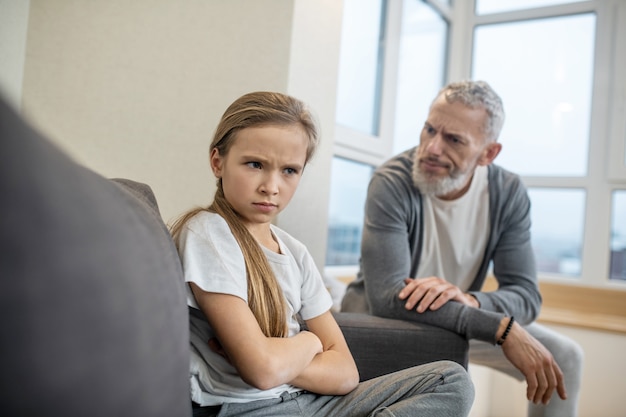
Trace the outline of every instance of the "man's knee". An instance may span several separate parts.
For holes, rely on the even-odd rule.
[[[584,351],[581,345],[569,338],[562,338],[558,344],[549,348],[557,363],[566,377],[574,377],[579,378],[582,371],[584,356]]]
[[[563,356],[567,359],[567,362],[571,363],[571,366],[577,369],[582,369],[584,358],[584,351],[581,345],[574,341],[572,343],[568,344],[564,350]]]

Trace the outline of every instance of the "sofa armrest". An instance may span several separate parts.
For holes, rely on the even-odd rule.
[[[343,333],[357,365],[361,381],[367,380],[381,375],[422,364],[439,360],[452,360],[467,368],[468,360],[468,341],[456,333],[429,325],[372,316],[367,314],[342,312],[333,314]]]
[[[177,251],[160,216],[135,194],[77,163],[34,129],[0,98],[0,261],[0,314],[3,334],[0,349],[0,413],[5,416],[134,416],[167,417],[192,415],[189,394],[189,326],[183,273]],[[134,183],[146,195],[151,194],[148,186]]]

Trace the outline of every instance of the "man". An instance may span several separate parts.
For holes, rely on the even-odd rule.
[[[342,311],[368,312],[375,315],[427,323],[454,331],[470,339],[470,361],[502,371],[519,379],[526,379],[530,416],[575,416],[582,364],[582,349],[573,341],[533,322],[539,313],[541,303],[530,237],[530,200],[520,178],[492,163],[503,146],[497,140],[504,121],[502,101],[486,82],[451,83],[441,90],[431,105],[428,117],[421,132],[419,145],[391,159],[376,171],[370,182],[365,211],[360,270],[356,281],[350,284],[342,303]],[[499,286],[496,292],[480,292],[491,264]]]

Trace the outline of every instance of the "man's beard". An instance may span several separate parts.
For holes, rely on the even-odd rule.
[[[419,166],[419,161],[417,153],[413,162],[412,175],[413,182],[423,195],[438,196],[444,196],[459,190],[465,186],[471,173],[471,170],[464,172],[457,170],[450,171],[450,175],[440,178],[426,174],[420,171]]]

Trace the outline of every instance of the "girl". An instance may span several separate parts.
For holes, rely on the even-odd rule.
[[[464,369],[455,363],[441,362],[408,369],[359,384],[359,375],[342,333],[330,311],[332,301],[308,251],[302,244],[271,223],[289,202],[318,143],[317,128],[310,113],[300,100],[279,93],[257,92],[242,96],[225,111],[210,146],[210,165],[218,181],[214,201],[208,208],[196,209],[183,215],[171,228],[180,253],[188,289],[191,328],[191,394],[194,416],[343,416],[391,415],[467,416],[473,399],[473,386]],[[305,321],[307,330],[301,330],[299,319]]]

